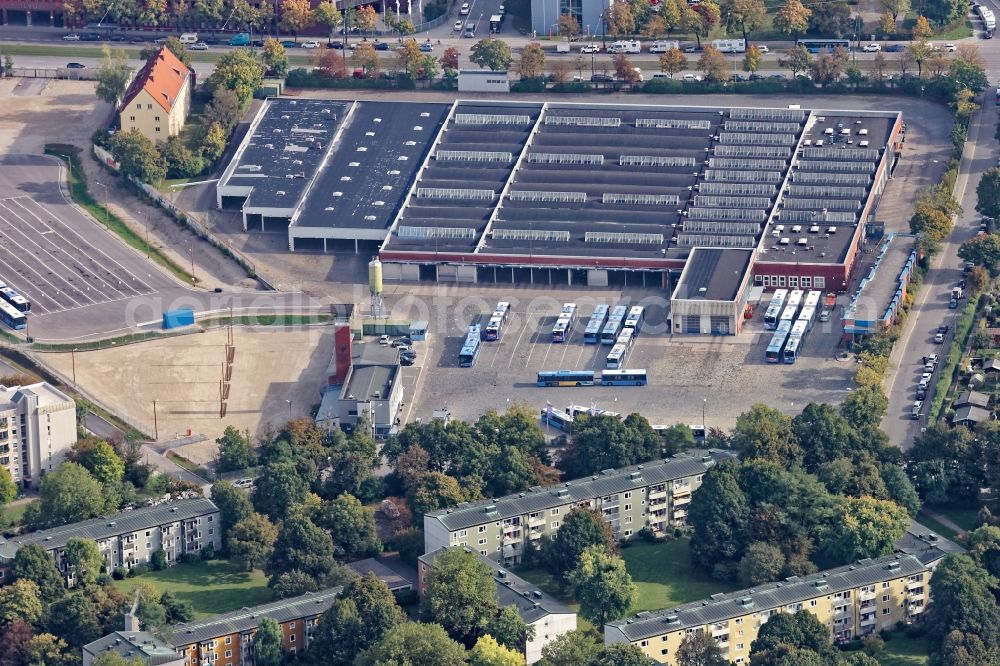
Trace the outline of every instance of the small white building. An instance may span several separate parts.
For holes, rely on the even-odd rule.
[[[41,476],[58,468],[77,439],[76,406],[71,398],[46,382],[24,386],[6,387],[0,385],[0,465],[9,471],[14,482],[36,487]]]
[[[509,72],[505,71],[496,71],[485,69],[460,69],[458,73],[458,92],[498,92],[505,93],[510,92]]]

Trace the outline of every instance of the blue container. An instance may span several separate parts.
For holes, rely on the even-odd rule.
[[[188,308],[166,311],[163,313],[162,326],[163,329],[171,329],[195,324],[194,323],[194,313],[192,309]]]

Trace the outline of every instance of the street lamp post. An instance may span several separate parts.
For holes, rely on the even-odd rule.
[[[706,418],[707,396],[703,396],[703,407],[702,428],[707,432]]]
[[[286,398],[285,402],[287,403],[288,407],[289,418],[291,418],[292,414],[292,400]]]
[[[110,222],[109,215],[110,217],[109,200],[109,192],[108,185],[99,181],[94,180],[96,184],[104,188],[105,192],[105,214],[106,220],[105,225],[108,230]]]

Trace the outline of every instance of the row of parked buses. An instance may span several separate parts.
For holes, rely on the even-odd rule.
[[[478,358],[482,342],[499,341],[510,319],[511,309],[510,303],[502,301],[497,304],[493,312],[483,324],[484,317],[480,316],[468,327],[465,339],[459,353],[459,367],[473,367]]]
[[[783,289],[778,289],[774,294],[766,312],[764,321],[765,327],[776,330],[765,352],[766,362],[793,364],[799,356],[806,336],[812,329],[821,306],[822,291],[814,291],[792,290],[790,293]],[[780,315],[775,314],[780,311]]]
[[[24,297],[1,281],[0,283],[0,321],[6,326],[15,330],[20,330],[26,328],[27,324],[26,315],[31,312],[31,303]]]

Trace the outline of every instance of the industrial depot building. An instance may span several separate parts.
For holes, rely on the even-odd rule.
[[[287,229],[290,250],[362,252],[380,256],[387,281],[498,282],[549,285],[644,285],[672,290],[675,333],[735,333],[751,286],[845,291],[885,186],[899,158],[905,125],[899,112],[459,100],[453,103],[338,101],[275,98],[265,102],[217,186],[217,205],[241,209],[246,228]]]

